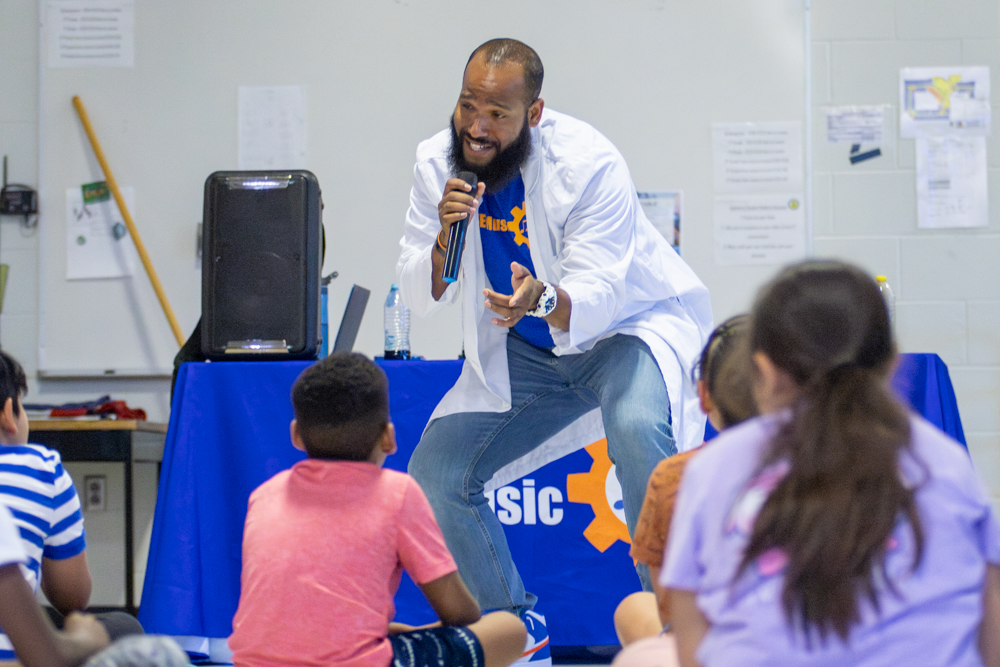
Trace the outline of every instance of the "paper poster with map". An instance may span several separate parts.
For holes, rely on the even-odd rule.
[[[990,131],[989,67],[933,67],[901,68],[900,73],[900,137],[910,138],[956,134],[971,136],[988,136]]]

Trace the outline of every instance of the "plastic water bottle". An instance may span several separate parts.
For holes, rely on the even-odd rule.
[[[889,316],[890,325],[894,327],[895,323],[896,311],[895,296],[887,281],[887,277],[883,275],[878,275],[876,279],[879,290],[882,296],[885,301]]]
[[[385,345],[384,359],[389,360],[405,360],[410,358],[409,329],[409,309],[403,304],[398,285],[393,283],[385,302],[384,313]]]
[[[320,323],[321,321],[320,332],[320,342],[318,352],[318,358],[322,359],[328,356],[329,346],[329,327],[328,304],[328,286],[324,281],[321,286]]]

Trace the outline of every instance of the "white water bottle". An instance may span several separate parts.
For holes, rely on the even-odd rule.
[[[409,330],[409,309],[403,304],[398,285],[393,283],[385,302],[384,312],[385,348],[384,356],[385,360],[404,360],[410,358]]]
[[[895,296],[887,281],[887,276],[880,275],[876,277],[878,288],[886,304],[889,316],[890,325],[894,327],[895,325],[896,309]]]

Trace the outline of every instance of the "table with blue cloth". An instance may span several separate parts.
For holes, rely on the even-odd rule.
[[[192,654],[224,658],[224,646],[239,599],[242,533],[249,495],[258,485],[305,457],[289,443],[290,386],[309,362],[248,362],[187,363],[181,367],[177,380],[161,473],[139,618],[147,632],[179,636]],[[631,561],[620,494],[603,440],[599,440],[489,494],[491,503],[505,527],[511,551],[526,586],[540,598],[537,609],[547,617],[552,647],[617,645],[612,616],[617,603],[640,586]],[[399,452],[388,458],[386,467],[403,471],[436,404],[459,377],[461,361],[379,361],[389,379],[391,416],[396,428]],[[965,440],[947,368],[936,354],[903,354],[892,385],[915,410],[964,445]],[[413,625],[437,620],[416,587],[405,577],[396,598],[397,620]]]

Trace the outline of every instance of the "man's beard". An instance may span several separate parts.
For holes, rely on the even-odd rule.
[[[475,173],[480,181],[485,183],[487,193],[496,193],[508,185],[518,174],[521,166],[525,163],[531,152],[531,139],[527,113],[522,128],[517,138],[510,146],[497,152],[493,159],[485,165],[472,165],[465,160],[463,149],[463,140],[456,131],[453,117],[450,123],[452,141],[449,153],[449,164],[454,175],[466,170]]]

